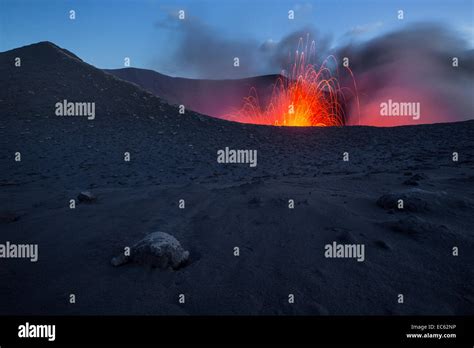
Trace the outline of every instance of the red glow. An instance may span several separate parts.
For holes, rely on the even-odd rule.
[[[287,73],[282,72],[283,77],[278,78],[273,87],[272,95],[266,107],[262,108],[256,89],[252,87],[250,95],[244,99],[243,107],[226,118],[243,123],[284,126],[341,126],[345,124],[345,112],[343,107],[344,97],[337,78],[333,76],[327,65],[331,58],[337,66],[334,56],[329,56],[317,70],[310,60],[315,57],[315,44],[313,40],[308,48],[308,40],[305,46],[301,37],[298,44],[294,62]]]

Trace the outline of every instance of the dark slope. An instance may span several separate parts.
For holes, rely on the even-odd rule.
[[[105,71],[124,80],[134,83],[157,96],[162,98],[173,104],[183,104],[189,109],[208,115],[216,117],[221,117],[241,108],[242,104],[244,98],[249,96],[250,90],[254,86],[264,106],[272,91],[272,86],[276,81],[279,75],[271,75],[240,79],[230,80],[215,80],[179,78],[167,76],[151,70],[134,68],[124,68],[122,69],[106,69]]]
[[[69,101],[96,102],[97,121],[103,121],[110,117],[130,117],[139,110],[141,114],[146,114],[158,109],[165,109],[166,105],[161,101],[133,85],[124,82],[84,62],[72,53],[49,42],[41,42],[39,43],[0,53],[0,79],[3,88],[0,94],[0,102],[2,106],[2,113],[11,116],[22,116],[26,113],[32,113],[48,117],[54,116],[55,103],[64,99]],[[14,67],[14,57],[21,57],[21,67]]]

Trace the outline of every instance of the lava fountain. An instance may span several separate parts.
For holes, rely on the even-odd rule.
[[[305,44],[303,38],[299,39],[298,45],[295,55],[294,62],[287,71],[282,71],[281,75],[272,87],[272,94],[265,108],[261,105],[256,88],[252,87],[248,97],[245,97],[241,108],[225,118],[238,122],[267,125],[286,126],[343,126],[346,120],[345,109],[346,98],[344,92],[349,92],[358,99],[356,94],[349,88],[341,87],[338,80],[337,62],[334,56],[327,57],[318,68],[310,61],[316,57],[316,46],[314,40],[309,44],[309,35]],[[334,63],[337,75],[333,75],[330,69],[330,63]],[[346,68],[350,74],[356,91],[355,80],[350,69]]]

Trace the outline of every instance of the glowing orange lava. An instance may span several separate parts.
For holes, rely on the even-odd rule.
[[[279,77],[273,87],[272,95],[266,107],[262,108],[256,89],[252,87],[250,91],[250,96],[246,97],[242,108],[229,116],[228,118],[237,122],[268,125],[289,126],[342,126],[345,122],[345,112],[343,107],[344,95],[337,79],[331,72],[328,66],[328,62],[331,58],[337,67],[335,56],[329,56],[317,70],[310,61],[311,57],[315,57],[315,44],[313,40],[308,48],[308,41],[303,48],[303,39],[300,38],[295,56],[295,60],[288,72],[282,71],[283,77]]]

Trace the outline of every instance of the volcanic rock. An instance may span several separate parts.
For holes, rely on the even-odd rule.
[[[77,197],[80,203],[91,203],[96,201],[97,199],[95,195],[94,195],[89,191],[82,191]]]
[[[133,262],[144,265],[148,265],[154,268],[166,269],[170,267],[173,269],[177,269],[189,260],[189,252],[184,250],[178,240],[171,235],[163,232],[155,232],[148,235],[137,243],[131,248],[129,256],[122,254],[112,259],[111,262],[113,266],[119,266],[129,262]]]

